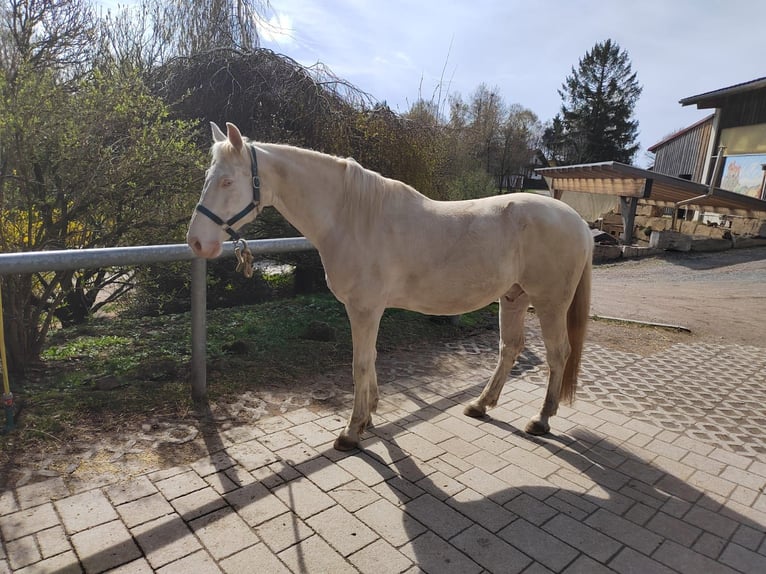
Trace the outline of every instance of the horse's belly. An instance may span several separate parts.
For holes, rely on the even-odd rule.
[[[486,281],[477,280],[462,282],[448,279],[431,285],[421,279],[403,284],[400,289],[396,289],[388,297],[387,306],[406,309],[430,315],[452,315],[470,312],[484,307],[496,301],[511,288],[513,281]]]

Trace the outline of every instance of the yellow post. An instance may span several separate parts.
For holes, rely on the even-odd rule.
[[[4,406],[6,417],[6,423],[4,432],[8,432],[13,429],[14,425],[13,420],[14,410],[13,399],[13,395],[10,390],[8,371],[7,366],[6,351],[4,335],[4,327],[3,312],[2,297],[1,280],[0,282],[0,367],[2,368],[3,386],[3,390],[2,401]]]

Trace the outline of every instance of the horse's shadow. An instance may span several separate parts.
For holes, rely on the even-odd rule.
[[[398,479],[391,482],[391,490],[403,512],[403,523],[410,541],[401,548],[425,573],[470,572],[522,572],[533,564],[555,572],[602,572],[604,566],[622,572],[660,572],[687,571],[693,564],[698,571],[735,572],[766,571],[765,537],[766,525],[761,513],[749,511],[747,506],[723,502],[602,436],[578,427],[568,434],[532,437],[508,423],[489,419],[484,422],[528,443],[531,450],[542,449],[551,453],[547,464],[558,465],[560,470],[546,478],[511,464],[501,473],[514,482],[513,486],[494,490],[490,472],[462,473],[459,481],[467,487],[454,494],[455,480],[435,470],[429,462],[418,462],[398,444],[384,424],[359,456],[376,468],[386,465],[396,470]],[[396,485],[405,476],[406,489]]]
[[[231,511],[246,517],[278,485],[289,485],[294,478],[311,477],[350,456],[381,477],[375,490],[401,511],[403,538],[390,543],[425,573],[521,572],[530,567],[555,572],[571,571],[596,572],[604,566],[623,572],[661,572],[686,571],[688,564],[697,564],[697,571],[766,572],[766,521],[759,512],[709,495],[673,474],[671,461],[663,467],[643,459],[642,448],[621,444],[577,426],[571,432],[533,438],[513,425],[488,417],[471,425],[485,426],[486,435],[520,448],[521,463],[508,456],[506,469],[491,468],[492,460],[466,462],[464,468],[457,468],[459,457],[417,457],[402,439],[409,429],[455,409],[483,386],[483,382],[437,401],[427,392],[423,397],[417,388],[396,390],[417,407],[406,414],[394,410],[377,418],[359,450],[341,454],[327,445],[298,460],[279,460],[281,471],[261,467],[255,479],[245,472],[241,481],[229,472],[230,487],[217,501],[201,502],[192,512],[197,517],[209,516],[211,523]],[[210,409],[202,404],[199,416],[208,420],[201,428],[211,465],[221,474],[242,465],[228,452],[229,443],[211,417]],[[167,521],[142,532],[137,541],[146,553],[146,544],[170,544],[192,533],[189,523],[182,519]],[[84,566],[109,560],[116,548],[108,547],[82,561]],[[515,368],[527,371],[541,362],[531,350]],[[296,547],[298,566],[310,564],[299,542]],[[540,461],[553,472],[523,467],[531,460]],[[293,508],[288,518],[297,532],[302,524]],[[492,478],[495,472],[503,473],[504,483]],[[364,520],[364,512],[351,510]]]

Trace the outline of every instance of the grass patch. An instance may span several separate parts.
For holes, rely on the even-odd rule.
[[[186,417],[193,410],[189,385],[189,371],[191,336],[190,314],[138,318],[116,317],[93,320],[84,326],[56,331],[51,335],[42,357],[42,364],[23,381],[12,381],[12,390],[23,408],[16,431],[0,438],[0,449],[7,451],[36,442],[66,441],[88,429],[98,432],[118,431],[156,416]],[[340,368],[351,368],[352,353],[351,334],[344,307],[330,295],[313,295],[243,307],[212,310],[207,315],[208,391],[211,401],[223,397],[234,398],[237,393],[299,382],[302,378]],[[496,326],[497,305],[463,316],[458,325],[403,310],[387,310],[381,322],[377,348],[382,352],[413,348],[435,342],[460,338]]]

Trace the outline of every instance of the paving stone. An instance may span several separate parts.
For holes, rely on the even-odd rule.
[[[167,500],[171,500],[205,488],[207,484],[197,473],[191,470],[186,471],[158,481],[155,481],[155,485]]]
[[[292,513],[288,512],[264,522],[254,529],[259,537],[269,548],[273,553],[278,553],[316,534],[304,521]]]
[[[397,437],[395,442],[403,451],[418,459],[426,462],[441,455],[445,451],[441,447],[430,442],[424,438],[410,432]]]
[[[579,552],[570,546],[531,523],[523,519],[515,521],[497,534],[514,547],[555,572],[560,572],[578,556]]]
[[[368,486],[373,486],[393,477],[395,474],[390,468],[366,456],[361,455],[341,459],[337,464],[345,470]]]
[[[703,532],[702,536],[696,541],[692,547],[693,550],[715,560],[717,560],[726,545],[726,541],[723,539],[708,532]]]
[[[226,502],[211,486],[189,494],[173,499],[171,503],[176,512],[186,521],[194,520],[199,517],[221,508],[227,506]]]
[[[434,496],[442,500],[446,500],[453,497],[467,488],[464,484],[441,472],[437,471],[422,479],[416,483],[419,488],[428,492]]]
[[[219,472],[204,477],[205,480],[217,493],[222,495],[228,492],[235,490],[242,485],[235,482],[226,472]]]
[[[406,571],[413,565],[409,559],[383,539],[380,539],[350,556],[349,559],[354,566],[363,574],[400,574]]]
[[[117,512],[128,527],[130,528],[168,514],[172,513],[174,509],[158,491],[154,494],[125,503],[116,507]]]
[[[646,526],[649,530],[658,534],[665,538],[672,540],[687,547],[691,546],[694,542],[701,534],[701,529],[669,515],[661,512],[654,515],[652,519],[648,522]]]
[[[196,552],[201,549],[200,543],[181,519],[175,515],[167,515],[131,529],[132,533],[152,567],[156,569]]]
[[[766,572],[766,556],[747,549],[737,544],[731,543],[726,546],[720,557],[720,562],[732,567],[742,572]]]
[[[672,574],[676,572],[650,558],[638,552],[631,548],[624,548],[609,564],[612,569],[622,574]]]
[[[503,572],[511,574],[522,571],[532,562],[530,558],[497,536],[475,524],[451,540],[452,544],[490,572]]]
[[[157,493],[157,489],[147,476],[141,476],[136,478],[107,487],[104,491],[114,505],[120,505],[129,502]]]
[[[559,514],[543,525],[543,529],[566,543],[587,554],[603,564],[619,551],[621,546],[618,542],[611,538],[580,522],[562,514]]]
[[[57,477],[43,481],[22,486],[16,489],[16,497],[20,508],[25,509],[40,505],[49,501],[67,497],[70,493],[62,478]]]
[[[193,521],[189,525],[209,553],[217,560],[230,556],[242,550],[259,542],[258,538],[250,529],[247,523],[235,512],[227,507],[206,515]]]
[[[362,482],[356,479],[352,481],[334,489],[329,492],[330,496],[350,512],[354,512],[370,504],[378,499],[378,494]]]
[[[212,557],[206,551],[199,551],[173,562],[157,570],[157,574],[189,574],[193,572],[195,574],[218,574],[222,572]]]
[[[713,512],[695,505],[684,517],[684,521],[694,525],[706,531],[726,539],[730,538],[738,527],[738,523],[731,519],[717,512]]]
[[[0,533],[6,542],[40,531],[56,526],[60,521],[51,503],[47,503],[0,517]]]
[[[219,562],[219,564],[222,570],[227,574],[240,574],[248,572],[255,571],[271,574],[291,574],[287,568],[264,544],[260,543],[245,549]]]
[[[190,465],[191,467],[199,476],[204,478],[213,474],[219,473],[235,465],[236,462],[227,451],[223,450],[214,453],[211,455],[200,459]]]
[[[34,536],[30,535],[8,542],[6,546],[11,567],[15,570],[22,568],[36,562],[40,561],[42,557],[38,549]]]
[[[336,505],[308,519],[307,524],[343,556],[347,556],[363,548],[380,537],[351,513],[340,506]]]
[[[279,558],[294,572],[324,572],[336,574],[355,573],[356,569],[316,534],[300,544],[290,547],[279,554]]]
[[[566,573],[569,574],[611,574],[613,570],[599,563],[587,556],[581,555],[576,559],[574,563],[567,568]]]
[[[310,421],[293,427],[288,431],[302,442],[310,446],[315,447],[334,441],[336,437],[335,434],[329,431],[312,421]]]
[[[479,493],[502,505],[509,501],[519,494],[519,490],[509,488],[508,483],[495,476],[480,469],[473,468],[455,478],[461,483]]]
[[[431,532],[427,532],[401,547],[399,551],[415,564],[419,569],[428,574],[477,574],[483,571],[482,567],[452,545],[446,542],[435,534]]]
[[[405,511],[416,519],[430,530],[447,540],[471,526],[472,521],[448,505],[429,494],[425,494],[405,504]]]
[[[111,570],[109,570],[109,574],[153,574],[154,571],[148,562],[144,557]]]
[[[297,466],[297,470],[300,472],[326,493],[342,485],[350,482],[354,480],[354,476],[343,469],[326,458],[321,456],[305,462]]]
[[[665,541],[662,545],[652,557],[656,560],[667,566],[680,572],[687,573],[703,572],[706,574],[734,574],[735,570],[690,549],[680,545],[672,541]]]
[[[99,524],[103,524],[119,518],[105,494],[99,490],[91,490],[65,498],[54,503],[67,532],[72,534]]]
[[[374,531],[395,547],[399,547],[428,530],[419,521],[404,513],[403,509],[398,507],[386,500],[381,499],[363,508],[354,514]]]
[[[647,555],[651,555],[662,542],[662,537],[655,534],[629,521],[606,510],[599,510],[587,518],[585,523],[599,531],[616,539],[624,544],[633,548]]]
[[[249,526],[256,526],[290,510],[281,500],[260,483],[254,482],[227,493],[223,496]]]
[[[60,525],[46,530],[40,531],[34,535],[40,548],[41,554],[43,558],[48,558],[72,549],[64,530]]]
[[[446,503],[454,508],[463,515],[492,532],[496,532],[511,523],[517,516],[491,500],[468,488],[462,490],[453,496],[445,500]]]
[[[104,571],[130,562],[140,557],[141,553],[128,530],[121,521],[115,520],[108,523],[98,525],[77,533],[71,536],[72,543],[87,573]]]
[[[305,477],[302,477],[279,486],[273,490],[274,495],[278,498],[295,513],[302,518],[305,519],[334,505],[335,501]]]
[[[266,466],[279,460],[279,457],[256,440],[252,440],[245,443],[236,444],[227,449],[229,456],[245,469],[251,471]]]
[[[16,571],[15,574],[47,574],[51,573],[62,574],[81,574],[83,570],[77,557],[73,550],[68,552],[51,557]],[[0,562],[0,572],[4,573],[2,567]],[[6,571],[10,574],[10,569]]]
[[[6,490],[0,494],[0,516],[1,516],[15,512],[17,512],[20,508],[15,498],[13,490]]]

